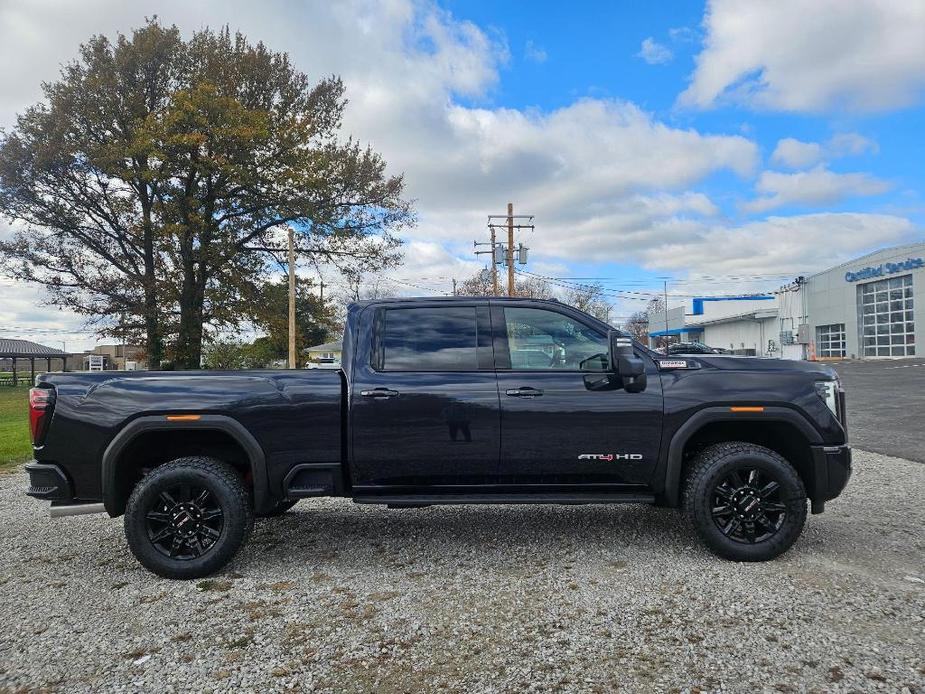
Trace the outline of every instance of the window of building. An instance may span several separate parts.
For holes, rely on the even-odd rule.
[[[913,278],[911,274],[858,285],[857,289],[858,305],[858,319],[862,354],[866,357],[896,357],[915,356],[915,335],[913,313]]]
[[[512,370],[570,370],[605,371],[608,365],[608,351],[607,338],[589,327],[561,313],[542,309],[522,308],[504,308]]]
[[[385,313],[382,335],[382,368],[386,370],[415,371],[462,371],[477,370],[477,328],[475,307],[387,309]]]
[[[819,326],[816,329],[816,355],[821,358],[828,357],[846,357],[846,349],[845,323]]]

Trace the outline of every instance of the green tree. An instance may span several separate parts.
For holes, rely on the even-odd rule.
[[[247,368],[249,345],[235,341],[218,339],[214,341],[205,352],[203,362],[204,368],[215,370],[238,370]]]
[[[285,359],[288,355],[288,282],[284,281],[266,284],[260,290],[253,318],[255,325],[267,333],[265,337],[257,340],[263,342],[273,359]],[[296,346],[298,355],[307,347],[325,342],[333,331],[335,320],[334,306],[323,302],[311,292],[312,284],[300,281],[297,285],[296,304]]]
[[[144,336],[149,363],[156,366],[166,351],[179,368],[198,368],[207,330],[236,325],[251,312],[255,293],[285,249],[284,224],[295,227],[300,257],[344,267],[394,265],[399,254],[395,231],[414,220],[408,203],[402,199],[402,177],[387,175],[382,157],[339,132],[346,103],[344,85],[334,76],[313,84],[282,55],[229,30],[202,30],[184,42],[176,27],[164,27],[155,19],[129,37],[120,35],[114,43],[98,35],[81,48],[80,58],[64,68],[58,81],[44,85],[45,100],[22,113],[14,130],[0,139],[0,213],[21,229],[11,241],[0,243],[0,258],[8,275],[45,285],[50,301],[86,315],[103,332]]]

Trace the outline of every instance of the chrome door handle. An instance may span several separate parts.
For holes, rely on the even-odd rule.
[[[371,390],[361,390],[360,395],[364,397],[379,399],[384,399],[394,397],[399,395],[399,392],[395,390],[384,388],[376,388]]]
[[[529,387],[521,387],[519,388],[506,390],[506,395],[513,397],[535,397],[543,395],[543,391],[540,389]]]

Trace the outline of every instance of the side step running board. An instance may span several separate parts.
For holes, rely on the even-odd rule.
[[[630,493],[619,494],[581,493],[528,493],[520,494],[500,493],[496,494],[384,495],[373,495],[357,496],[353,498],[354,503],[369,504],[386,504],[391,507],[419,507],[433,505],[494,504],[564,504],[568,505],[587,504],[611,504],[620,503],[653,504],[655,500],[654,495]]]

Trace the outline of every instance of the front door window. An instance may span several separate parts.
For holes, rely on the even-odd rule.
[[[556,312],[540,309],[514,307],[504,309],[509,350],[512,370],[604,371],[608,364],[608,348],[606,336],[567,316]]]

